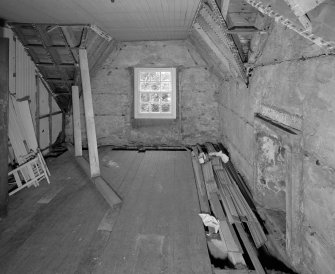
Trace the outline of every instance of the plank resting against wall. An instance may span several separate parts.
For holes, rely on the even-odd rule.
[[[7,216],[8,192],[8,111],[9,89],[9,38],[0,38],[0,218]]]

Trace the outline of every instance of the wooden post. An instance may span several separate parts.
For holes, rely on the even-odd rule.
[[[7,216],[8,192],[8,121],[8,117],[9,109],[8,111],[9,95],[9,38],[0,38],[0,218]]]
[[[78,86],[72,86],[72,98],[73,118],[73,132],[74,138],[75,156],[82,156],[82,145],[81,130],[80,111],[79,94],[79,90]]]
[[[52,96],[50,92],[48,92],[48,97],[49,111],[49,115],[48,119],[49,125],[49,147],[51,151],[52,141],[52,134],[53,136],[52,129],[52,111],[53,113],[52,106]]]
[[[35,115],[36,131],[36,135],[38,147],[40,147],[40,112],[40,80],[38,75],[36,75],[36,110]]]
[[[98,154],[96,134],[94,116],[92,97],[89,70],[88,62],[87,53],[86,49],[79,49],[79,55],[81,75],[83,92],[86,127],[88,143],[89,154],[91,177],[95,177],[100,176],[100,171]]]

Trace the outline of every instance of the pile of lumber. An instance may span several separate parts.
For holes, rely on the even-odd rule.
[[[192,147],[192,160],[198,192],[201,213],[205,213],[213,216],[219,221],[219,246],[223,254],[227,254],[228,259],[235,269],[240,269],[247,268],[246,259],[249,256],[256,273],[265,273],[257,255],[257,248],[261,247],[267,240],[265,233],[254,212],[255,208],[250,190],[229,160],[224,148],[221,144],[215,145],[207,142],[204,146],[198,145]],[[212,230],[209,229],[210,234],[215,234]]]

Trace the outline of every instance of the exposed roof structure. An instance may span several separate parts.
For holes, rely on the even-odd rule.
[[[173,0],[169,1],[159,0],[115,0],[81,1],[75,0],[61,1],[39,0],[24,2],[17,0],[8,1],[0,0],[0,17],[10,24],[18,37],[25,47],[56,98],[59,105],[65,112],[69,109],[71,89],[72,84],[77,84],[80,79],[78,71],[78,48],[87,48],[91,76],[106,57],[113,52],[117,54],[119,41],[162,40],[189,39],[216,74],[223,78],[238,77],[248,84],[248,68],[252,67],[259,53],[250,50],[251,39],[257,35],[259,40],[265,38],[270,26],[273,21],[280,23],[306,38],[307,42],[312,42],[330,51],[335,48],[333,28],[326,11],[335,5],[326,6],[329,1],[309,1],[309,4],[302,4],[300,0],[271,1],[265,0],[260,1],[252,0]]]

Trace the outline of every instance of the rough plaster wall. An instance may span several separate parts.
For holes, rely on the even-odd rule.
[[[205,63],[193,47],[188,41],[147,41],[145,42],[133,42],[121,43],[119,54],[110,56],[91,80],[98,144],[125,145],[139,144],[156,145],[168,145],[191,144],[207,141],[218,141],[220,135],[218,106],[219,80],[207,68]],[[179,101],[177,108],[177,120],[133,120],[133,70],[134,66],[141,67],[177,67],[177,97]],[[67,133],[68,140],[72,140],[72,118],[68,116]],[[86,135],[83,131],[84,145]]]
[[[221,98],[220,107],[223,141],[229,149],[233,160],[253,188],[253,168],[255,156],[254,141],[254,113],[258,111],[262,103],[303,118],[302,132],[303,142],[303,183],[304,187],[303,200],[303,211],[304,215],[303,230],[303,265],[301,269],[303,273],[334,273],[335,265],[335,176],[335,149],[334,145],[335,135],[335,56],[324,56],[322,51],[316,46],[294,33],[279,26],[275,26],[267,42],[264,50],[257,62],[259,66],[254,69],[249,88],[245,88],[242,84],[235,81],[225,82]]]

